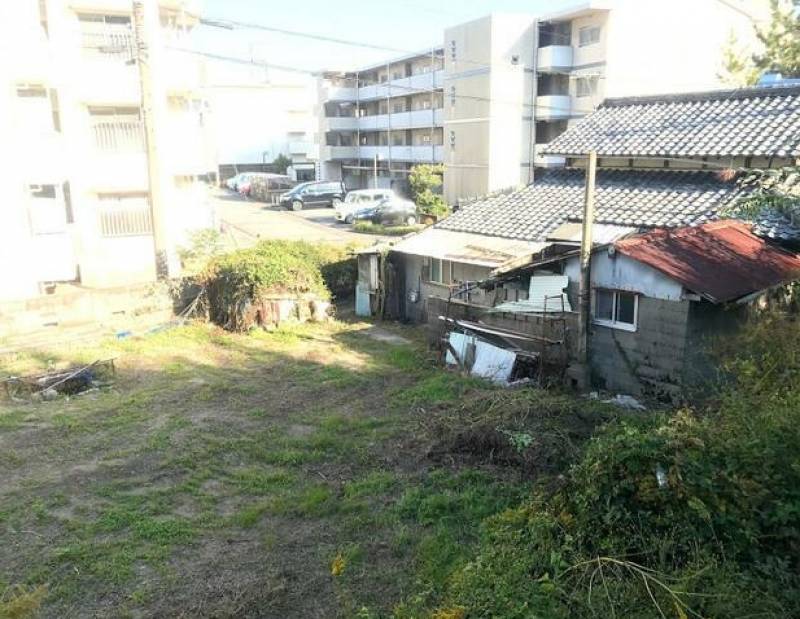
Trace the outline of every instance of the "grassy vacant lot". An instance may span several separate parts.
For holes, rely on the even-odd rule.
[[[412,330],[399,332],[411,341],[386,341],[387,333],[365,324],[332,323],[238,337],[200,324],[128,341],[112,341],[90,348],[48,350],[2,360],[2,375],[44,368],[50,361],[75,363],[118,354],[118,378],[112,389],[49,403],[0,403],[0,592],[46,585],[42,617],[127,616],[301,617],[414,616],[414,606],[433,604],[448,575],[465,561],[484,517],[521,502],[529,487],[513,471],[432,461],[427,455],[429,445],[419,431],[423,409],[487,387],[434,368]]]

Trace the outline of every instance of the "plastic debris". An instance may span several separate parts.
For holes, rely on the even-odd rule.
[[[613,398],[602,401],[605,403],[611,404],[627,410],[644,411],[648,409],[636,399],[629,395],[618,394]]]

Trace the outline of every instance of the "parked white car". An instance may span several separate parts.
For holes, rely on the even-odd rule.
[[[340,204],[336,206],[335,217],[337,221],[349,224],[354,222],[356,212],[375,207],[379,203],[387,199],[392,199],[397,197],[394,191],[390,189],[367,189],[363,190],[355,190],[347,193],[344,201]]]

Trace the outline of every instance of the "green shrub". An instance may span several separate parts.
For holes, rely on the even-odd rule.
[[[249,321],[244,319],[249,307],[268,295],[295,297],[310,295],[329,300],[332,290],[337,291],[354,288],[357,271],[354,258],[350,257],[348,250],[339,247],[307,243],[302,241],[276,241],[262,241],[254,247],[219,256],[210,262],[200,279],[206,287],[209,315],[213,322],[234,330],[243,330],[249,328]]]
[[[440,164],[423,164],[414,166],[410,171],[409,180],[414,200],[420,213],[443,217],[447,216],[450,211],[447,204],[439,192],[443,182],[444,167]]]
[[[220,232],[211,228],[198,230],[194,232],[189,236],[188,245],[179,249],[178,252],[185,274],[187,272],[192,273],[201,269],[212,259],[222,253],[224,246],[223,240]]]
[[[730,344],[736,355],[727,357],[725,368],[730,379],[713,410],[653,414],[611,422],[596,434],[556,489],[539,489],[527,504],[487,519],[478,555],[453,576],[446,600],[448,606],[465,608],[467,617],[665,617],[800,616],[800,324],[786,318],[770,317],[748,328]]]
[[[419,231],[425,227],[420,225],[404,226],[388,226],[380,224],[376,224],[366,221],[359,221],[354,224],[353,228],[354,232],[365,234],[381,235],[388,236],[402,236]]]

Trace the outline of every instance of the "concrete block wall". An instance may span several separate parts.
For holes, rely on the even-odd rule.
[[[622,393],[666,399],[676,399],[683,388],[690,306],[690,301],[668,301],[640,296],[637,332],[632,332],[596,325],[591,325],[589,347],[594,382],[598,387]]]
[[[174,314],[176,300],[165,283],[150,284],[102,290],[70,288],[52,295],[46,295],[26,300],[0,303],[0,338],[15,338],[30,334],[39,334],[60,329],[93,325],[99,328],[123,328],[142,317],[150,317],[154,320],[169,320]]]

